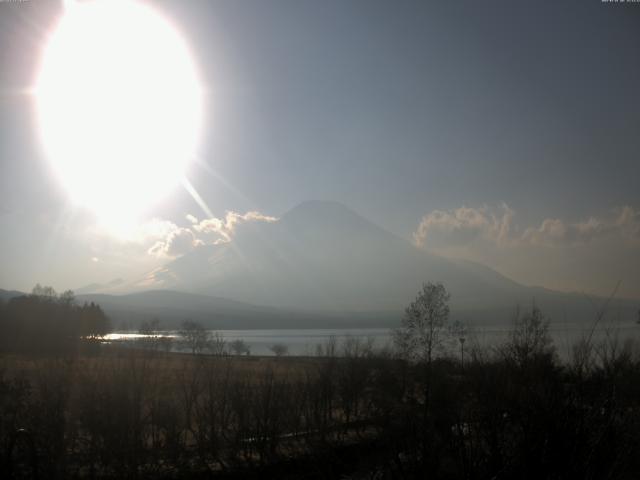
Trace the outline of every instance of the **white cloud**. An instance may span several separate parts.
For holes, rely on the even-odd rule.
[[[495,210],[485,206],[475,208],[463,207],[450,211],[435,210],[424,216],[413,235],[414,242],[419,246],[431,247],[467,245],[479,240],[486,240],[500,244],[507,244],[510,240],[514,211],[504,204]]]
[[[224,219],[214,218],[203,220],[198,224],[194,225],[194,229],[201,234],[211,234],[219,236],[216,240],[230,241],[239,225],[250,222],[265,222],[269,223],[277,221],[277,217],[268,216],[256,211],[252,211],[242,214],[233,211],[227,212]]]
[[[193,232],[187,228],[180,228],[170,233],[164,240],[158,241],[148,250],[149,254],[161,257],[166,257],[173,258],[183,255],[204,244],[201,240],[196,238]]]
[[[238,227],[244,223],[255,222],[276,222],[277,218],[261,214],[260,212],[252,211],[242,214],[230,211],[226,213],[224,219],[214,217],[200,221],[192,215],[187,215],[186,219],[193,224],[189,227],[179,227],[174,224],[166,225],[165,232],[148,250],[149,254],[158,257],[176,258],[200,246],[208,244],[217,244],[231,241]]]
[[[539,227],[530,227],[525,230],[521,238],[521,243],[552,247],[585,245],[600,240],[611,238],[629,242],[640,241],[640,213],[629,206],[624,206],[613,210],[603,217],[591,217],[587,220],[574,223],[567,223],[557,219],[545,219]]]
[[[414,234],[414,240],[417,245],[435,253],[452,258],[461,258],[479,262],[489,266],[515,280],[532,285],[543,285],[549,288],[572,291],[587,291],[607,296],[617,282],[622,281],[619,295],[637,298],[640,291],[640,280],[637,273],[640,268],[640,211],[628,206],[619,207],[605,213],[573,221],[550,217],[535,225],[519,225],[517,213],[505,205],[494,208],[483,206],[475,208],[465,207],[447,211],[433,211],[423,217]]]
[[[432,249],[462,247],[469,246],[480,241],[503,247],[539,246],[550,247],[567,247],[583,245],[606,238],[615,238],[626,241],[640,241],[640,213],[629,206],[619,207],[600,217],[592,216],[586,220],[573,223],[554,218],[546,218],[537,226],[518,227],[515,222],[515,212],[505,204],[497,208],[483,206],[475,208],[463,207],[448,211],[436,210],[424,216],[413,235],[416,245]]]
[[[147,244],[153,241],[165,238],[172,233],[178,230],[179,228],[176,224],[170,221],[157,218],[155,218],[141,225],[131,233],[129,240],[135,243],[143,244]]]

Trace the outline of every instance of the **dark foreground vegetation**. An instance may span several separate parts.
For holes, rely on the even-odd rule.
[[[40,353],[44,352],[69,355],[77,353],[78,349],[94,343],[111,330],[110,321],[99,306],[93,303],[80,305],[76,303],[73,292],[69,291],[59,294],[51,287],[37,285],[31,294],[12,298],[5,304],[0,303],[0,351],[19,351],[25,353]]]
[[[548,333],[546,320],[536,308],[518,317],[508,340],[498,348],[484,351],[466,343],[463,329],[446,330],[448,296],[442,287],[429,285],[407,310],[394,351],[375,351],[370,343],[353,338],[340,344],[329,342],[318,349],[318,357],[259,358],[169,353],[151,340],[144,350],[107,345],[81,353],[24,354],[6,344],[0,365],[0,439],[2,478],[223,478],[383,479],[387,478],[486,479],[514,478],[533,479],[636,479],[640,470],[640,354],[634,342],[620,343],[613,337],[596,344],[587,337],[575,347],[571,359],[560,363]],[[442,348],[450,339],[457,349]]]

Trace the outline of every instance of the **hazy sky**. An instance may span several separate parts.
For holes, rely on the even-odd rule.
[[[623,294],[640,298],[640,4],[608,4],[595,0],[531,2],[461,0],[452,2],[332,1],[152,1],[180,30],[190,46],[207,89],[206,138],[200,149],[200,163],[191,166],[188,177],[215,216],[253,210],[276,217],[307,198],[340,201],[387,229],[435,252],[480,260],[519,281],[562,289],[607,292],[621,279]],[[176,190],[146,215],[143,226],[127,239],[117,238],[97,226],[90,213],[74,210],[43,155],[34,122],[33,98],[23,91],[34,83],[44,39],[60,11],[60,2],[0,2],[0,288],[30,289],[37,281],[65,289],[137,274],[167,260],[147,252],[158,239],[192,223],[185,216],[206,217],[187,191]]]

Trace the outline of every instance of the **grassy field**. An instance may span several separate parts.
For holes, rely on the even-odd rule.
[[[81,353],[56,355],[5,353],[0,356],[0,444],[3,448],[2,479],[19,472],[29,479],[35,468],[41,478],[423,478],[425,470],[434,478],[633,478],[640,467],[640,354],[635,344],[578,346],[571,362],[560,363],[551,343],[515,335],[497,350],[468,352],[464,365],[458,359],[437,357],[428,362],[411,362],[364,348],[345,348],[324,357],[275,357],[194,355],[112,345],[80,349]]]

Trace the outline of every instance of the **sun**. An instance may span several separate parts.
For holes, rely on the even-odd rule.
[[[59,178],[75,202],[92,210],[103,219],[131,218],[147,209],[181,183],[188,163],[192,159],[198,144],[202,121],[202,91],[194,63],[185,42],[176,30],[164,17],[147,5],[135,1],[105,0],[69,4],[46,43],[35,88],[39,128],[45,152]]]

